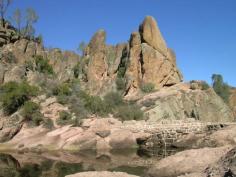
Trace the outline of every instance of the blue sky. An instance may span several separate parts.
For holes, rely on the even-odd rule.
[[[231,85],[236,86],[235,70],[236,66],[236,0],[15,0],[9,10],[9,14],[18,7],[23,10],[28,7],[33,7],[37,12],[40,18],[36,26],[37,33],[43,35],[45,45],[49,47],[58,47],[64,49],[75,50],[81,41],[88,42],[92,35],[99,29],[105,29],[107,33],[107,44],[115,44],[121,42],[125,42],[129,39],[130,33],[137,30],[139,25],[146,15],[151,15],[156,18],[162,33],[169,47],[175,50],[177,57],[177,63],[184,76],[184,80],[187,81],[194,79],[205,80],[211,83],[211,76],[213,73],[222,74],[226,82]]]

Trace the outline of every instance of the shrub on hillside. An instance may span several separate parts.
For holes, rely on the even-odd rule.
[[[80,70],[81,67],[79,62],[74,66],[73,70],[75,79],[76,78],[78,78],[80,73],[81,68]]]
[[[49,60],[44,58],[41,56],[35,56],[35,60],[36,70],[39,72],[47,74],[54,74],[54,72],[52,66],[49,64]]]
[[[124,104],[124,102],[121,94],[117,92],[111,92],[107,93],[104,97],[104,101],[107,106],[108,107],[113,108],[118,106]]]
[[[36,96],[38,92],[38,90],[36,87],[32,86],[31,86],[26,82],[19,83],[15,82],[9,82],[0,87],[0,100],[2,103],[3,109],[6,114],[9,115],[15,112],[27,101],[33,96]]]
[[[115,115],[117,117],[121,118],[122,121],[129,120],[139,120],[143,119],[144,115],[143,111],[136,105],[121,105],[123,106],[119,106]]]
[[[230,86],[226,83],[223,81],[223,77],[219,74],[213,74],[212,77],[212,82],[213,88],[218,95],[227,103],[228,103],[230,95]]]
[[[126,88],[126,82],[124,78],[117,77],[119,78],[116,79],[116,82],[117,90],[122,91],[124,91]]]
[[[53,95],[58,95],[56,96],[64,95],[68,96],[72,94],[72,91],[70,87],[70,84],[66,83],[62,83],[64,84],[61,84],[57,86],[53,89]]]
[[[87,100],[85,100],[85,108],[89,110],[92,114],[103,115],[105,115],[108,111],[106,110],[110,108],[106,107],[106,106],[103,101],[99,96],[89,96]]]
[[[147,84],[143,84],[141,87],[141,90],[145,93],[150,93],[154,91],[155,87],[153,83],[145,83]]]
[[[24,120],[31,123],[35,126],[39,126],[42,121],[43,123],[43,116],[40,112],[40,106],[36,103],[31,101],[27,101],[27,103],[26,101],[23,107],[22,114],[22,115],[24,118]]]
[[[65,111],[61,111],[59,114],[59,118],[57,120],[57,124],[60,125],[65,125],[73,123],[72,122],[72,116],[69,112]]]
[[[43,123],[43,127],[49,129],[53,129],[54,125],[52,120],[48,118],[46,119],[44,119]]]
[[[205,81],[202,81],[201,84],[202,90],[208,90],[210,88],[209,84]]]

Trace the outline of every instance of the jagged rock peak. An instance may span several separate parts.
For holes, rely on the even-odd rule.
[[[105,30],[101,29],[102,30],[97,31],[94,35],[90,41],[88,47],[89,45],[90,51],[95,52],[97,52],[98,51],[100,47],[104,47],[105,45],[106,38],[106,34]]]
[[[167,48],[165,40],[163,38],[157,23],[155,19],[151,16],[146,16],[143,22],[140,26],[139,30],[143,41],[144,42],[148,44],[152,47],[157,50],[161,53],[166,56],[167,54]]]

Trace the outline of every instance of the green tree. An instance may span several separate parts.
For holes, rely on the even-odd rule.
[[[222,75],[218,74],[213,74],[212,77],[212,84],[213,88],[218,95],[226,102],[228,102],[230,94],[230,88],[228,84],[223,81],[223,79]]]
[[[12,2],[12,0],[0,0],[0,12],[2,25],[5,26],[5,15],[9,6]]]

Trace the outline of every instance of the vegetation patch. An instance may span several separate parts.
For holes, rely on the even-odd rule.
[[[222,75],[218,74],[213,74],[212,77],[212,85],[215,92],[227,103],[229,102],[229,98],[231,93],[230,92],[230,86],[226,83],[223,81],[223,79]]]
[[[155,85],[152,83],[146,83],[141,86],[141,90],[145,93],[150,93],[154,91],[155,89]]]
[[[33,126],[38,126],[44,121],[43,116],[40,111],[40,106],[36,103],[31,101],[27,101],[27,103],[26,101],[23,107],[22,114],[22,115],[24,118],[24,120],[30,123],[32,123]]]
[[[44,58],[41,56],[37,56],[33,59],[35,59],[35,65],[36,65],[35,67],[36,71],[47,74],[52,74],[50,75],[54,74],[53,68],[52,67],[49,63],[49,60]]]
[[[2,106],[5,114],[9,115],[17,111],[20,107],[24,105],[24,103],[30,99],[32,97],[37,95],[38,91],[37,87],[31,86],[26,82],[19,83],[15,82],[9,82],[0,87],[0,101],[2,102]]]
[[[63,125],[72,124],[72,116],[69,112],[65,111],[61,111],[59,114],[59,118],[57,120],[57,124],[59,125]]]
[[[116,84],[118,92],[119,91],[124,91],[126,88],[126,82],[125,78],[120,78],[119,76],[116,80]]]

